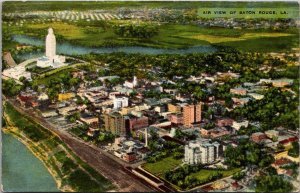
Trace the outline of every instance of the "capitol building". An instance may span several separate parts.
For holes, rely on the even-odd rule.
[[[46,37],[46,52],[44,57],[38,58],[37,62],[37,66],[41,68],[53,67],[54,68],[59,68],[67,65],[67,63],[65,63],[65,56],[57,55],[56,54],[56,39],[52,28],[49,28],[48,30],[48,34]]]

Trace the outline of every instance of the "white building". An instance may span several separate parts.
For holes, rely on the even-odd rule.
[[[198,140],[190,141],[188,145],[185,146],[185,153],[184,162],[192,165],[195,164],[207,164],[212,163],[218,159],[219,157],[219,148],[220,144],[217,142],[212,142],[208,139],[196,139]]]
[[[126,107],[128,106],[128,98],[126,97],[116,97],[113,99],[113,103],[114,107],[112,108],[116,109]]]
[[[37,66],[41,68],[53,67],[54,68],[59,68],[67,65],[65,62],[65,56],[57,55],[56,54],[56,39],[52,28],[49,28],[48,30],[48,34],[46,37],[46,51],[45,56],[42,57],[37,60]]]
[[[17,66],[13,67],[14,68],[5,69],[2,74],[4,75],[2,76],[4,76],[18,80],[21,78],[19,77],[24,77],[28,80],[30,81],[32,80],[31,75],[31,73],[27,71],[26,70],[25,66],[21,65]]]
[[[137,85],[137,78],[135,75],[132,82],[128,81],[124,81],[126,82],[122,85],[124,86],[132,89],[136,87]]]
[[[233,128],[238,131],[243,125],[246,129],[248,127],[249,123],[249,121],[245,120],[246,121],[236,122],[238,121],[233,121],[232,128]]]

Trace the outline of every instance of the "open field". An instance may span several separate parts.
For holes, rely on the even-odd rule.
[[[202,169],[196,173],[194,173],[189,176],[194,177],[195,177],[199,180],[204,180],[208,178],[210,176],[215,173],[217,173],[217,170],[210,170],[206,169]],[[238,172],[241,171],[241,168],[232,168],[234,169],[224,170],[218,170],[219,173],[223,174],[223,177],[227,177],[233,175],[233,174]]]
[[[162,24],[160,25],[158,34],[148,39],[142,38],[126,37],[122,37],[116,34],[115,33],[112,26],[117,21],[105,22],[94,22],[89,24],[77,23],[70,23],[59,22],[46,23],[26,23],[22,26],[11,26],[3,25],[3,29],[9,29],[9,34],[22,34],[37,37],[43,39],[45,36],[49,27],[54,29],[58,41],[66,41],[71,43],[89,47],[114,46],[142,46],[164,48],[182,48],[203,45],[208,45],[213,44],[231,46],[241,50],[248,51],[266,52],[269,51],[285,51],[298,46],[299,41],[299,37],[297,29],[291,28],[286,30],[274,31],[265,29],[255,30],[238,29],[212,28],[207,28],[194,25]],[[11,41],[4,44],[4,51],[15,46]],[[121,20],[117,23],[128,23],[128,21]]]
[[[179,166],[182,162],[182,160],[181,159],[177,159],[177,160],[171,157],[168,157],[154,163],[147,163],[143,165],[143,168],[148,171],[155,175],[162,177],[166,171],[174,169]]]
[[[28,117],[22,116],[19,112],[15,110],[13,106],[8,103],[5,103],[4,108],[4,113],[6,121],[9,126],[4,131],[13,135],[26,145],[32,152],[37,157],[43,162],[56,181],[59,189],[65,191],[79,191],[100,192],[110,190],[115,187],[106,179],[72,153],[68,147],[64,145],[60,139],[54,134],[31,121]]]

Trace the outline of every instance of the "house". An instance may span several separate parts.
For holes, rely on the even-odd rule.
[[[68,100],[75,97],[75,94],[73,93],[62,93],[58,94],[58,101],[61,101]]]
[[[239,95],[246,95],[247,93],[247,89],[239,87],[238,88],[234,88],[230,89],[230,93],[232,94]]]
[[[128,152],[130,153],[125,153],[123,156],[123,160],[129,163],[134,161],[137,160],[136,154],[133,152]]]
[[[238,131],[242,126],[246,128],[248,127],[249,123],[249,121],[245,120],[243,121],[238,121],[240,122],[236,121],[233,121],[232,125],[232,129],[233,128]]]
[[[182,125],[184,121],[184,118],[182,113],[172,113],[167,115],[168,120],[172,122],[174,124],[178,125]]]
[[[259,94],[255,93],[248,93],[248,96],[250,96],[254,98],[256,100],[260,100],[264,98],[264,95]]]
[[[233,124],[233,119],[227,118],[217,118],[216,121],[216,125],[220,127],[228,126],[232,126]]]
[[[260,143],[265,139],[267,138],[266,134],[265,134],[261,132],[256,132],[255,134],[254,132],[251,136],[251,140],[255,142],[256,143]]]
[[[279,134],[279,131],[273,130],[268,130],[266,131],[265,132],[266,136],[271,139],[276,138],[278,138]]]

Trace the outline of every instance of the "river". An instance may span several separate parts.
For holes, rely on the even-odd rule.
[[[195,46],[183,49],[170,49],[156,48],[137,46],[130,46],[108,47],[102,47],[96,48],[88,47],[77,45],[73,45],[67,42],[57,42],[57,54],[74,55],[82,55],[92,53],[99,53],[97,54],[106,53],[122,52],[132,54],[130,53],[151,54],[153,55],[158,54],[177,54],[200,53],[207,53],[216,51],[216,48],[210,45],[203,45]],[[32,37],[24,35],[14,35],[13,40],[19,43],[24,44],[36,46],[44,46],[45,42],[37,38]],[[43,55],[41,53],[35,53],[37,54],[27,55],[26,59],[30,57]]]
[[[10,134],[6,134],[2,132],[2,182],[4,191],[7,192],[59,192],[56,185],[55,181],[41,161],[32,154],[27,148],[27,147]]]

